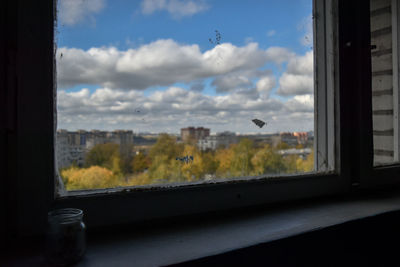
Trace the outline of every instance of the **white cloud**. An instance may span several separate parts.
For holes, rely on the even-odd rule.
[[[206,78],[246,71],[254,72],[268,62],[273,62],[280,64],[294,56],[289,50],[277,47],[261,50],[256,43],[250,43],[242,47],[238,47],[228,43],[223,43],[202,53],[198,45],[179,44],[170,39],[160,40],[142,46],[137,49],[129,49],[125,51],[120,51],[113,47],[92,48],[88,50],[69,48],[58,48],[57,55],[58,86],[62,88],[66,88],[81,84],[92,84],[112,88],[120,88],[142,90],[152,86],[167,86],[179,82],[190,82]]]
[[[228,130],[236,132],[249,132],[254,125],[250,119],[258,118],[268,122],[268,128],[262,131],[291,131],[312,129],[313,121],[313,66],[313,57],[312,52],[301,55],[297,55],[289,50],[281,47],[272,47],[265,50],[259,48],[255,42],[240,47],[227,43],[223,43],[206,51],[201,51],[198,45],[179,44],[172,40],[159,40],[139,47],[122,51],[112,47],[91,48],[87,50],[68,48],[60,48],[57,55],[58,81],[60,87],[58,95],[59,128],[76,129],[80,128],[87,129],[96,128],[109,130],[118,128],[131,129],[135,131],[178,132],[180,128],[192,125],[210,127],[213,132]],[[276,87],[277,79],[270,70],[264,68],[268,62],[287,68],[279,79],[278,93],[286,97],[277,99],[271,94],[271,90]],[[76,92],[69,92],[61,89],[80,85],[89,84],[101,87],[93,92],[86,88]],[[207,95],[202,92],[206,84],[211,83],[219,94],[215,95]],[[155,86],[169,87],[150,93],[144,90]],[[185,83],[189,89],[184,89],[173,85],[180,82]]]
[[[313,112],[314,108],[314,96],[311,94],[307,94],[305,95],[298,95],[289,100],[285,103],[285,108],[286,108],[291,112]]]
[[[214,80],[212,84],[216,87],[216,91],[219,92],[224,92],[233,91],[237,89],[249,87],[253,84],[249,76],[245,75],[245,73],[233,73],[231,74],[225,75],[218,77]]]
[[[313,52],[309,51],[303,56],[297,56],[290,59],[288,63],[286,72],[283,73],[279,80],[279,88],[277,93],[281,95],[291,95],[308,94],[312,94],[314,89],[313,68]]]
[[[251,88],[253,85],[253,80],[262,77],[268,77],[272,75],[272,72],[269,70],[262,70],[264,71],[253,69],[248,70],[243,70],[232,72],[218,76],[213,80],[212,84],[215,88],[217,92],[231,92]]]
[[[58,11],[59,9],[58,17],[59,21],[62,25],[66,25],[71,26],[84,22],[88,20],[94,22],[94,18],[93,15],[99,13],[104,9],[105,5],[105,0],[59,0],[59,6]]]
[[[279,81],[280,87],[278,91],[279,94],[284,95],[306,94],[314,92],[313,91],[313,78],[309,76],[303,75],[299,75],[287,73],[285,73],[280,77]]]
[[[143,0],[141,4],[142,13],[148,15],[158,11],[164,10],[168,12],[172,17],[177,19],[183,17],[187,16],[191,16],[197,13],[207,10],[209,7],[204,1],[200,0],[194,1],[196,0]]]
[[[204,90],[205,86],[202,82],[197,81],[197,82],[192,83],[190,86],[190,90],[196,91],[200,92]]]
[[[256,88],[258,92],[268,95],[273,87],[275,87],[276,83],[275,77],[271,75],[268,75],[261,78],[260,78],[256,84]]]
[[[287,72],[292,74],[307,75],[313,75],[313,64],[314,56],[313,51],[309,51],[303,56],[299,56],[293,57],[289,60],[287,68]]]
[[[177,87],[171,87],[164,91],[157,91],[147,96],[141,91],[126,91],[107,88],[100,88],[91,93],[86,88],[76,92],[60,91],[58,95],[58,124],[59,128],[76,129],[80,128],[87,129],[114,129],[118,128],[131,129],[135,131],[172,132],[179,132],[179,129],[190,125],[210,127],[213,132],[227,130],[241,132],[249,132],[254,126],[250,119],[259,118],[268,122],[268,129],[262,131],[299,130],[305,125],[312,126],[312,106],[310,107],[312,96],[305,96],[295,97],[291,100],[284,103],[276,99],[257,97],[241,92],[235,92],[229,95],[217,96],[205,95],[199,92],[184,89]],[[295,119],[289,120],[293,115]]]
[[[267,60],[269,61],[276,62],[274,63],[281,64],[287,61],[295,56],[295,54],[288,49],[287,48],[279,47],[270,47],[266,50]]]

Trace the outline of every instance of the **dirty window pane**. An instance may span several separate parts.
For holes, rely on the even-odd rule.
[[[106,188],[121,186],[136,186],[209,181],[242,177],[259,177],[266,174],[271,176],[314,171],[314,102],[312,1],[259,1],[167,0],[117,1],[95,0],[58,0],[57,43],[57,129],[56,156],[57,168],[67,190]]]

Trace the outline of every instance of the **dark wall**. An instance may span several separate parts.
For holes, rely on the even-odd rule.
[[[15,151],[16,145],[16,114],[15,110],[16,104],[16,71],[15,67],[16,55],[17,32],[16,31],[17,5],[15,1],[0,1],[0,210],[1,214],[0,227],[0,247],[5,246],[7,238],[11,236],[12,228],[15,223],[15,212],[16,186],[15,171],[16,155]]]
[[[0,240],[13,238],[19,235],[32,235],[43,232],[45,226],[48,207],[53,198],[52,192],[54,172],[53,157],[54,150],[53,143],[53,116],[54,112],[53,103],[53,54],[48,52],[53,50],[53,7],[52,0],[41,1],[1,0],[0,5],[0,210],[1,214],[0,231]]]

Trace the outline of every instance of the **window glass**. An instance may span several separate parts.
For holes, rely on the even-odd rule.
[[[399,161],[399,116],[398,70],[397,19],[397,6],[396,1],[386,0],[370,0],[371,30],[371,49],[372,71],[372,102],[373,124],[374,158],[374,165],[390,164]]]
[[[145,0],[139,1],[73,0],[59,0],[57,29],[57,121],[56,158],[57,168],[67,190],[91,189],[124,186],[136,186],[209,181],[245,177],[273,176],[314,171],[314,73],[312,1],[281,1]]]

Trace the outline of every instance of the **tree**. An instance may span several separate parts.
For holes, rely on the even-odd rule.
[[[188,162],[182,161],[178,161],[180,164],[182,175],[185,181],[193,181],[197,180],[202,179],[205,173],[204,167],[203,164],[203,160],[199,151],[197,147],[192,145],[186,144],[185,146],[184,144],[184,149],[182,154],[181,157],[188,157],[189,161]],[[190,157],[193,157],[193,160],[190,159]]]
[[[202,152],[200,156],[201,156],[202,162],[202,167],[204,174],[208,174],[215,175],[216,172],[219,166],[219,162],[216,157],[216,154],[212,151],[208,151],[206,152]]]
[[[149,155],[151,159],[155,158],[157,156],[161,155],[165,156],[169,159],[175,158],[180,155],[183,149],[182,145],[178,145],[176,142],[176,138],[173,137],[167,134],[160,134],[157,140],[157,141],[152,147],[149,152]]]
[[[93,147],[87,154],[85,160],[86,165],[87,167],[94,166],[101,166],[107,168],[111,170],[113,167],[113,156],[119,156],[119,145],[117,144],[111,143],[107,143],[105,144],[98,144]]]
[[[233,159],[231,162],[230,171],[233,176],[244,176],[249,175],[252,173],[253,167],[251,161],[251,157],[252,159],[254,152],[254,148],[253,150],[254,145],[253,141],[247,138],[242,138],[244,139],[241,139],[237,146],[233,147]]]
[[[119,146],[119,168],[122,174],[126,176],[127,174],[132,173],[132,162],[134,155],[134,146],[131,144],[124,144]]]
[[[312,151],[307,157],[305,160],[303,160],[299,158],[297,162],[297,168],[299,171],[306,172],[310,172],[314,170],[314,150],[312,150]]]
[[[119,177],[120,179],[123,175],[123,173],[121,167],[121,159],[119,155],[120,154],[116,154],[112,156],[110,160],[111,160],[112,165],[111,170],[115,176]]]
[[[69,190],[88,189],[111,188],[119,185],[119,181],[117,177],[113,174],[113,172],[103,167],[95,166],[90,166],[92,167],[79,169],[74,167],[67,169],[61,171],[61,176],[66,182],[66,189]]]
[[[216,173],[217,177],[225,178],[226,177],[231,177],[231,175],[230,170],[234,155],[234,149],[237,145],[235,144],[230,147],[225,149],[223,148],[218,149],[215,154],[215,157],[218,163],[218,168],[217,166]]]
[[[160,182],[174,182],[183,181],[180,162],[175,159],[169,159],[167,155],[157,155],[153,160],[148,172],[150,179]]]
[[[303,149],[304,147],[304,145],[302,144],[297,144],[295,148],[298,149]]]
[[[254,167],[253,175],[272,174],[278,174],[283,172],[286,170],[286,166],[282,156],[277,153],[275,149],[273,149],[270,145],[266,144],[264,147],[256,152],[251,160]]]
[[[283,142],[279,142],[276,146],[276,149],[279,150],[289,149],[290,147],[287,143]]]
[[[183,145],[177,144],[175,138],[166,134],[161,134],[158,138],[157,142],[153,146],[149,151],[149,155],[151,162],[148,172],[150,178],[155,179],[159,181],[166,181],[170,182],[179,181],[182,179],[181,168],[180,164],[175,158],[180,157],[183,151]]]
[[[302,160],[301,159],[298,155],[289,155],[285,157],[284,160],[286,168],[285,172],[288,173],[297,173],[298,171],[297,165],[298,159]]]
[[[105,144],[100,144],[96,145],[87,153],[85,161],[87,167],[94,166],[101,166],[113,171],[116,175],[121,176],[127,175],[132,172],[132,168],[131,164],[133,157],[133,144],[127,144],[121,145],[113,143],[107,143]]]
[[[132,164],[132,169],[133,173],[139,173],[144,171],[149,168],[150,164],[150,159],[143,153],[139,153],[133,157]]]
[[[150,178],[148,174],[143,172],[141,173],[135,174],[130,177],[124,185],[125,186],[133,186],[148,185],[156,183],[156,180]]]

